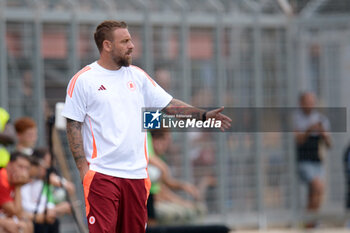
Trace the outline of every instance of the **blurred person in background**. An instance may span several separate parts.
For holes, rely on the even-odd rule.
[[[189,154],[192,161],[194,170],[197,168],[203,172],[204,169],[208,173],[212,173],[211,171],[215,163],[215,153],[213,143],[214,143],[214,139],[212,134],[207,132],[196,131],[194,132],[189,132],[188,137],[190,144],[190,150]],[[212,91],[208,88],[200,88],[192,97],[192,104],[195,106],[209,107],[213,106],[214,99]]]
[[[59,232],[59,222],[58,218],[63,215],[71,213],[70,204],[61,197],[55,196],[55,187],[64,187],[69,193],[74,193],[75,189],[72,183],[60,177],[53,172],[49,171],[51,164],[51,155],[48,149],[44,148],[35,148],[31,157],[32,162],[31,171],[31,181],[23,186],[21,190],[22,198],[22,205],[27,217],[34,222],[34,233],[42,233],[47,232],[54,233]],[[46,179],[50,179],[48,184]]]
[[[6,148],[6,146],[10,145],[15,143],[16,138],[13,126],[10,122],[10,116],[8,112],[3,108],[0,107],[0,168],[4,167],[6,166],[10,159],[10,154]]]
[[[206,189],[216,183],[215,179],[211,176],[203,175],[199,177],[195,177],[198,181],[196,186],[190,183],[178,180],[173,177],[170,171],[170,167],[164,161],[164,154],[169,155],[169,158],[176,160],[176,158],[168,154],[169,150],[178,150],[178,145],[174,145],[170,132],[166,129],[148,131],[148,147],[150,159],[148,168],[152,183],[150,191],[150,196],[147,203],[149,218],[149,223],[156,222],[158,217],[158,223],[176,223],[189,221],[194,219],[206,211],[205,201]],[[171,91],[172,85],[171,73],[167,68],[161,67],[156,69],[155,75],[155,79],[162,88],[167,91]],[[198,106],[207,107],[212,106],[212,94],[209,89],[199,89],[192,101],[193,106]],[[179,195],[177,191],[182,191],[189,195],[190,199]],[[202,135],[202,132],[188,132],[190,140],[192,135]],[[191,142],[191,153],[195,146]],[[152,180],[152,176],[156,176],[157,180]],[[181,163],[181,161],[174,161],[174,163]]]
[[[148,140],[149,150],[149,170],[150,174],[154,174],[156,170],[158,174],[158,179],[152,181],[148,206],[154,205],[155,218],[157,219],[159,223],[177,223],[186,221],[195,216],[195,204],[190,200],[184,198],[176,193],[174,192],[182,190],[187,193],[194,199],[199,200],[199,191],[195,186],[187,182],[176,179],[171,175],[169,166],[159,157],[165,154],[171,142],[171,135],[168,130],[164,129],[159,130],[153,130],[148,134],[152,137]]]
[[[306,184],[308,189],[307,206],[307,210],[311,212],[316,212],[320,209],[324,192],[324,169],[322,163],[322,159],[320,147],[322,142],[327,148],[331,148],[331,139],[329,134],[330,126],[329,120],[323,115],[315,109],[316,99],[315,95],[311,92],[305,92],[300,95],[299,100],[300,109],[293,115],[293,123],[296,146],[298,169],[300,179]],[[314,227],[314,223],[306,224],[306,227]]]
[[[193,181],[196,184],[201,184],[204,182],[209,189],[207,191],[205,196],[203,196],[206,200],[215,199],[218,192],[216,192],[215,187],[217,182],[216,179],[216,173],[215,169],[216,163],[216,154],[215,137],[211,132],[196,131],[186,133],[189,145],[189,149],[188,154],[191,160]],[[195,106],[210,107],[214,105],[214,97],[213,93],[211,89],[207,87],[202,87],[194,92],[194,95],[192,96],[191,103]],[[211,210],[216,209],[215,204],[211,204],[214,202],[207,201],[207,208]]]
[[[168,70],[163,68],[160,68],[156,70],[155,75],[155,79],[159,86],[161,86],[165,91],[170,92],[171,90],[172,83],[171,80],[171,74]]]
[[[21,187],[29,181],[30,173],[30,161],[29,157],[19,152],[12,152],[9,162],[5,168],[0,169],[0,218],[4,219],[12,219],[16,223],[15,225],[19,233],[20,232],[29,233],[33,231],[33,226],[31,222],[26,218],[22,209],[21,197],[21,193],[20,191]],[[10,220],[3,220],[6,221],[12,221]]]
[[[169,224],[183,223],[188,222],[197,218],[205,213],[206,209],[203,198],[208,184],[204,182],[208,181],[204,176],[198,188],[189,182],[178,180],[171,175],[170,168],[163,160],[162,157],[167,151],[172,141],[170,132],[166,129],[156,129],[147,134],[152,136],[148,141],[148,145],[150,158],[149,163],[149,169],[150,177],[155,176],[158,178],[153,180],[150,192],[150,198],[148,202],[148,209],[151,216],[150,220],[156,223]],[[185,198],[177,193],[178,191],[183,191],[191,197],[189,198]]]
[[[16,151],[18,151],[29,156],[32,156],[34,151],[36,152],[35,155],[37,157],[42,157],[39,159],[44,159],[45,162],[50,169],[54,169],[51,165],[51,156],[49,150],[46,148],[38,148],[34,150],[38,138],[38,134],[36,122],[30,117],[21,117],[15,121],[15,129],[17,137]],[[65,179],[59,176],[55,170],[52,171],[54,172],[50,172],[50,184],[51,184],[57,187],[61,186],[63,184],[65,189],[70,193],[75,193],[75,188],[73,184]]]
[[[15,129],[17,138],[16,150],[21,152],[29,156],[33,153],[33,150],[37,142],[38,134],[37,125],[35,121],[31,118],[29,117],[22,117],[18,119],[17,119],[14,124]]]
[[[156,108],[170,115],[180,114],[189,115],[198,120],[204,121],[210,118],[221,121],[221,131],[230,127],[230,118],[222,114],[224,107],[209,111],[201,110],[174,98],[162,89],[148,74],[138,67],[131,65],[134,46],[126,23],[112,20],[107,20],[98,25],[94,35],[95,41],[100,53],[99,59],[81,70],[73,77],[68,85],[65,106],[61,114],[67,118],[67,138],[84,186],[86,213],[90,232],[144,233],[147,225],[147,201],[150,185],[147,169],[148,159],[146,135],[141,129],[141,114],[143,106]],[[105,192],[106,188],[110,192]]]

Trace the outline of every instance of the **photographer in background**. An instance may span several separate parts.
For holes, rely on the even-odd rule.
[[[75,192],[74,184],[60,177],[52,170],[50,170],[51,162],[51,155],[48,149],[44,148],[36,148],[31,156],[32,163],[31,170],[31,181],[23,186],[21,190],[22,198],[22,205],[27,217],[34,222],[34,233],[40,233],[42,232],[59,233],[59,217],[65,214],[71,214],[71,209],[70,204],[66,201],[57,199],[59,198],[55,194],[55,190],[62,187],[71,193]]]

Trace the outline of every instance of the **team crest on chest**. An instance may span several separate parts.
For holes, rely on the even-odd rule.
[[[134,82],[133,81],[129,81],[127,84],[128,89],[132,91],[134,91],[136,88],[136,86]]]

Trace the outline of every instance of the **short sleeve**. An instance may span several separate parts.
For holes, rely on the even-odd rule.
[[[163,108],[167,106],[172,99],[173,97],[169,94],[161,87],[151,78],[145,73],[144,72],[143,87],[143,91],[145,103],[145,107],[156,108]]]
[[[62,115],[65,117],[76,121],[83,122],[86,114],[86,107],[87,105],[86,100],[87,100],[86,96],[86,92],[84,88],[84,84],[82,81],[82,77],[79,78],[75,80],[74,78],[69,82],[66,95],[64,109],[63,107]]]
[[[13,198],[11,196],[11,192],[12,190],[5,186],[0,182],[0,191],[1,189],[0,196],[0,210],[2,205],[8,202],[13,201]]]
[[[8,190],[2,190],[0,197],[0,209],[2,205],[8,202],[13,201],[13,200],[10,196],[10,192],[9,194]]]

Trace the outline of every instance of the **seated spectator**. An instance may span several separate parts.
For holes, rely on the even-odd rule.
[[[45,232],[45,227],[47,232],[54,233],[59,231],[59,223],[58,218],[65,214],[71,213],[70,204],[66,201],[57,200],[56,196],[54,194],[55,187],[64,187],[67,191],[71,192],[75,191],[73,184],[63,178],[61,178],[51,170],[49,170],[51,163],[51,156],[49,152],[46,148],[41,148],[33,150],[32,161],[32,180],[27,184],[23,186],[21,191],[22,195],[22,204],[27,217],[33,221],[34,221],[34,225],[35,233]],[[49,178],[49,185],[47,182],[46,178]]]
[[[33,150],[36,144],[38,135],[37,134],[37,127],[36,123],[32,118],[28,117],[22,117],[18,119],[17,119],[14,124],[17,138],[16,150],[21,152],[29,156],[33,153]]]
[[[151,131],[152,138],[147,141],[154,143],[148,145],[150,157],[150,168],[149,166],[150,177],[152,181],[152,186],[150,192],[150,197],[148,205],[148,209],[150,213],[150,224],[163,223],[183,223],[192,220],[205,212],[206,209],[202,202],[199,189],[197,189],[193,184],[176,179],[170,174],[170,170],[168,166],[158,155],[163,155],[166,151],[171,141],[171,136],[169,132],[163,129],[159,130]],[[185,192],[193,198],[188,200],[175,192],[180,190]]]
[[[3,229],[9,229],[10,222],[14,221],[16,227],[12,226],[11,230],[17,227],[18,232],[29,233],[33,231],[33,227],[31,222],[26,219],[24,215],[22,210],[20,189],[22,185],[26,184],[29,180],[29,175],[30,163],[29,158],[25,155],[19,152],[15,152],[11,154],[10,160],[6,167],[1,169],[0,170],[0,215]]]

